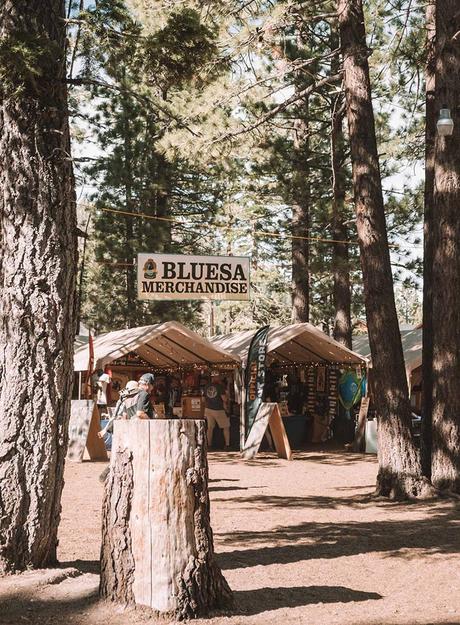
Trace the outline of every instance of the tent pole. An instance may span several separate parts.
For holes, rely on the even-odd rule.
[[[246,401],[245,376],[245,368],[242,366],[240,369],[239,383],[241,400],[240,403],[240,451],[242,452],[244,448],[245,440],[245,407]]]
[[[82,377],[82,373],[80,370],[78,373],[78,399],[81,400],[81,393]]]

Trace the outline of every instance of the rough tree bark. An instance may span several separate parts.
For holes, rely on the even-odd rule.
[[[308,237],[309,233],[310,209],[310,193],[308,175],[309,130],[306,120],[308,116],[308,98],[303,102],[302,118],[295,120],[294,157],[292,187],[292,242],[291,246],[292,252],[292,310],[291,319],[293,323],[309,322],[309,314],[310,282],[309,269],[309,240],[294,237]]]
[[[377,478],[376,493],[380,495],[401,498],[426,494],[427,486],[421,477],[420,458],[411,434],[410,408],[402,347],[396,311],[375,131],[370,82],[362,0],[338,0],[337,4],[344,69],[344,79],[352,163],[354,193],[367,319],[372,357],[375,395],[374,399],[379,418],[378,437],[378,447],[379,470]]]
[[[103,508],[103,530],[101,560],[101,595],[113,601],[146,606],[165,616],[182,619],[207,614],[211,609],[231,607],[233,594],[215,561],[210,516],[205,422],[189,420],[124,421],[116,423],[110,472],[107,480]]]
[[[42,567],[55,562],[64,464],[67,442],[73,365],[72,361],[75,313],[76,225],[74,187],[69,146],[67,95],[65,83],[65,39],[64,4],[61,0],[4,0],[0,5],[0,38],[7,53],[2,55],[2,83],[0,87],[0,255],[0,550],[0,572],[30,567]]]
[[[434,486],[460,492],[460,262],[460,84],[459,80],[460,68],[460,13],[458,0],[436,0],[436,27],[435,111],[449,107],[454,121],[453,136],[444,137],[436,133],[434,164],[434,217],[433,222],[434,238],[432,296],[433,302],[433,393],[432,406],[433,430],[432,479]]]
[[[434,147],[436,128],[435,87],[435,6],[434,2],[429,2],[426,7],[426,28],[427,64],[425,70],[426,97],[425,132],[425,173],[424,196],[424,254],[423,277],[423,320],[422,337],[423,351],[422,374],[422,403],[423,417],[421,429],[421,459],[423,475],[431,480],[432,428],[432,391],[433,337],[432,282],[434,239],[434,223],[433,204],[434,182]]]
[[[351,349],[352,345],[351,296],[349,250],[348,244],[344,241],[348,241],[348,230],[345,221],[345,184],[343,166],[340,162],[343,155],[343,150],[340,145],[343,139],[342,124],[342,116],[339,111],[332,119],[332,132],[331,136],[332,148],[333,185],[332,218],[333,236],[334,240],[333,247],[333,284],[334,322],[333,335],[334,339]]]
[[[332,226],[334,242],[332,248],[334,321],[333,335],[334,339],[351,349],[352,345],[351,298],[349,252],[347,243],[337,241],[348,241],[348,230],[346,224],[345,198],[346,193],[345,158],[345,141],[343,131],[343,122],[345,113],[344,98],[343,93],[339,93],[332,101],[331,108],[331,142],[332,200]],[[338,25],[333,25],[330,40],[331,52],[339,47]],[[340,70],[340,58],[336,55],[331,58],[331,75],[336,75]]]
[[[136,277],[135,268],[132,263],[134,258],[134,223],[135,217],[126,214],[125,219],[125,257],[126,267],[125,271],[126,289],[126,317],[125,322],[127,328],[135,327],[136,323]],[[122,102],[123,112],[123,136],[124,170],[123,175],[125,198],[125,210],[129,213],[134,212],[132,186],[133,182],[132,153],[132,130],[131,126],[132,122],[131,117],[132,112],[130,107],[128,98],[124,97]],[[125,80],[124,71],[123,76],[122,85]]]
[[[171,176],[171,166],[163,155],[158,154],[157,161],[157,169],[156,176],[158,183],[158,187],[156,191],[156,215],[166,219],[171,218],[172,183]],[[155,251],[165,253],[171,251],[172,241],[172,222],[168,221],[158,221],[156,225],[158,241],[158,247]]]

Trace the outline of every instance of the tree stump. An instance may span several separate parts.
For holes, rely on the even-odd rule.
[[[212,610],[231,607],[232,593],[215,560],[210,515],[205,421],[185,420],[134,420],[115,422],[110,472],[106,480],[103,513],[100,592],[103,597],[125,604],[136,604],[149,607],[158,613],[180,619],[201,616]]]

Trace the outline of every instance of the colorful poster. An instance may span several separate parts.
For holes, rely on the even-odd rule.
[[[245,374],[245,432],[247,437],[251,429],[262,401],[265,379],[267,346],[269,326],[264,326],[256,332],[251,342],[249,349]]]

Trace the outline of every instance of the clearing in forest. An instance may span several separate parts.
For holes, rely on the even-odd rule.
[[[202,625],[298,624],[319,625],[422,625],[460,623],[460,543],[459,538],[460,510],[456,504],[449,501],[399,504],[371,499],[377,468],[375,457],[330,451],[296,452],[294,461],[286,462],[265,453],[247,464],[236,454],[210,453],[210,483],[212,523],[219,563],[235,595],[237,610],[234,614],[198,621]],[[67,463],[59,553],[64,571],[29,572],[0,580],[0,625],[26,623],[37,625],[135,625],[152,621],[146,613],[121,610],[116,606],[99,601],[97,594],[102,487],[97,479],[105,464],[86,462],[82,464]]]

